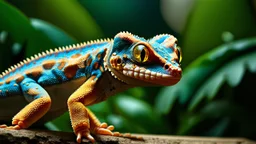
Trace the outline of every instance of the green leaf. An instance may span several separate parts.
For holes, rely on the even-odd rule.
[[[74,40],[64,32],[56,27],[45,22],[41,20],[35,19],[31,19],[31,21],[21,12],[15,8],[8,4],[2,1],[0,1],[0,31],[4,30],[5,31],[13,38],[14,42],[22,44],[26,41],[27,42],[26,49],[26,56],[30,56],[42,51],[50,48],[54,48],[57,46],[62,46],[66,44],[70,44],[74,42]]]
[[[11,5],[3,1],[0,1],[0,30],[1,40],[0,45],[1,49],[0,58],[1,61],[4,61],[4,63],[0,65],[0,71],[2,71],[12,64],[14,62],[12,57],[14,53],[15,48],[19,48],[16,46],[24,46],[25,49],[25,43],[28,43],[27,42],[34,30],[30,23],[29,19],[21,12]]]
[[[110,124],[115,126],[115,130],[119,131],[126,128],[123,127],[125,127],[124,124],[128,123],[124,121],[126,120],[123,118],[123,116],[118,115],[114,114],[110,114],[107,116],[107,120],[109,123]]]
[[[242,39],[243,38],[252,37],[256,35],[256,23],[254,15],[252,11],[252,5],[248,4],[248,1],[244,0],[235,0],[237,1],[229,0],[212,0],[208,1],[204,0],[198,0],[194,2],[194,6],[187,20],[187,24],[182,35],[183,42],[181,46],[183,51],[183,65],[188,65],[198,57],[226,41],[226,40],[221,37],[224,33],[230,32],[234,36],[234,40]],[[230,40],[233,38],[227,38]]]
[[[234,58],[227,63],[225,64],[213,73],[211,75],[208,79],[206,79],[204,83],[203,83],[195,94],[189,107],[190,110],[193,110],[204,97],[208,99],[209,100],[213,99],[215,95],[223,83],[224,79],[231,87],[234,87],[238,85],[242,79],[242,78],[247,67],[249,60],[251,63],[256,56],[256,50],[253,52],[247,52],[249,53],[243,55],[236,58]],[[252,72],[256,72],[256,71],[250,71]],[[203,92],[203,95],[199,95],[202,94]],[[222,79],[219,78],[221,77]]]
[[[176,91],[172,91],[172,93],[169,93],[171,92],[169,91],[173,89],[170,87],[166,87],[168,88],[165,88],[159,92],[157,98],[156,96],[156,100],[155,109],[157,113],[166,114],[170,111],[171,111],[171,109],[176,100],[177,100]]]
[[[51,121],[46,123],[45,126],[50,130],[58,131],[73,132],[73,130],[71,126],[70,117],[69,119],[69,114],[70,113],[66,112],[64,114],[57,118]]]
[[[140,132],[145,132],[145,131],[149,132],[153,132],[152,131],[151,127],[156,127],[155,132],[159,130],[156,129],[160,128],[161,122],[159,125],[159,117],[154,113],[153,109],[150,105],[143,101],[129,96],[124,95],[120,95],[118,96],[117,96],[114,103],[116,111],[126,119],[127,119],[130,124],[128,125],[134,125],[132,126],[137,128],[135,129],[140,129],[139,133]]]
[[[204,106],[199,112],[201,115],[207,118],[212,118],[227,117],[233,116],[233,115],[241,112],[241,107],[240,107],[236,104],[227,100],[216,100],[214,101],[213,101]]]
[[[178,129],[177,134],[179,135],[183,135],[189,133],[189,131],[199,123],[205,119],[201,118],[203,117],[199,115],[183,115],[183,117],[180,121],[180,127]]]
[[[110,113],[107,117],[107,120],[108,124],[114,125],[115,129],[115,131],[121,132],[124,133],[130,132],[135,133],[147,133],[147,132],[141,125],[136,123],[136,122],[131,121],[125,117],[121,115],[111,114]]]
[[[207,133],[206,131],[206,135],[211,136],[216,136],[214,137],[221,136],[222,136],[224,132],[227,128],[230,121],[228,118],[225,118],[221,119],[221,120],[216,123],[218,124],[213,125],[213,126]]]
[[[135,98],[128,96],[124,95],[120,95],[115,99],[116,101],[116,107],[117,107],[119,112],[124,115],[130,118],[134,119],[138,119],[139,117],[143,119],[152,119],[153,113],[153,111],[149,104],[148,104],[145,102]]]
[[[57,26],[67,32],[78,40],[81,41],[89,40],[93,40],[97,38],[101,38],[103,35],[102,31],[88,11],[82,7],[78,1],[60,1],[45,0],[41,1],[35,1],[35,5],[31,8],[30,12],[34,12],[36,16]]]
[[[144,88],[140,87],[135,87],[137,88],[132,88],[127,90],[126,92],[127,94],[137,98],[141,98],[145,96],[145,93]]]
[[[30,23],[29,19],[21,12],[14,7],[3,1],[0,1],[0,31],[2,31],[3,30],[8,32],[13,38],[15,42],[22,43],[30,37],[34,30]]]
[[[45,21],[39,19],[31,18],[31,23],[33,27],[37,30],[41,31],[42,32],[49,38],[53,41],[55,45],[60,46],[70,45],[71,44],[76,43],[76,40],[67,34],[66,32],[59,28]]]
[[[60,29],[42,20],[36,19],[31,19],[31,23],[35,31],[31,34],[34,36],[30,38],[28,44],[26,54],[26,56],[31,56],[35,54],[49,49],[52,48],[52,49],[58,47],[63,46],[74,43],[76,41],[72,38],[66,33]]]
[[[1,50],[0,55],[0,62],[4,62],[0,64],[0,72],[5,71],[3,70],[7,69],[7,67],[11,65],[13,60],[12,59],[12,49],[14,45],[18,45],[18,43],[15,43],[13,39],[12,40],[12,36],[10,36],[10,34],[5,31],[0,31],[0,46]],[[0,73],[0,75],[1,74],[3,73]]]
[[[106,101],[101,102],[87,107],[93,112],[93,113],[106,116],[107,114],[111,113],[110,107],[108,102]]]
[[[191,112],[186,112],[186,114],[181,116],[181,122],[178,129],[178,134],[182,135],[186,135],[193,134],[193,130],[198,130],[200,126],[204,127],[204,131],[199,131],[200,134],[211,136],[221,136],[221,135],[227,127],[229,123],[229,118],[233,117],[235,114],[240,113],[242,109],[235,104],[230,102],[226,100],[216,100],[218,101],[213,101],[202,107],[200,111],[195,113]],[[218,121],[213,123],[215,124],[213,125],[207,125],[208,122],[213,120],[214,119]],[[206,127],[208,128],[206,130],[205,126]]]
[[[213,99],[217,92],[224,82],[227,82],[232,88],[238,85],[243,77],[245,70],[247,69],[254,73],[256,72],[255,64],[256,60],[256,52],[255,48],[256,44],[256,38],[249,38],[247,39],[241,40],[222,45],[207,53],[201,56],[190,64],[185,70],[182,78],[180,82],[174,86],[168,87],[162,89],[163,93],[156,101],[156,108],[160,110],[161,113],[165,113],[169,112],[173,104],[174,99],[178,98],[180,103],[184,105],[192,99],[192,101],[189,106],[189,109],[192,110],[199,104],[199,102],[205,98],[209,100]],[[172,97],[170,100],[170,95]]]

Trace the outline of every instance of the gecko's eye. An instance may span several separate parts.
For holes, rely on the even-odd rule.
[[[177,47],[177,51],[178,61],[180,64],[182,60],[182,52],[180,47]]]
[[[140,45],[136,45],[133,49],[133,56],[135,60],[136,61],[142,63],[147,62],[147,61],[149,57],[149,52],[146,46],[142,44],[138,44]]]

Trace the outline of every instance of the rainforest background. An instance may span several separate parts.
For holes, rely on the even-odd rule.
[[[67,1],[55,0],[0,0],[0,72],[4,70],[25,58],[48,49],[100,38],[113,38],[119,31],[128,31],[134,34],[148,38],[158,34],[165,33],[172,34],[178,38],[178,45],[182,48],[183,56],[182,67],[184,72],[182,79],[177,85],[169,87],[158,87],[134,88],[110,98],[105,102],[89,107],[102,122],[106,122],[115,125],[117,131],[123,132],[157,134],[203,136],[234,137],[244,137],[256,140],[256,117],[255,113],[256,107],[256,88],[256,0],[128,0],[71,0]],[[68,114],[66,113],[60,117],[50,122],[46,123],[44,128],[61,131],[72,131]]]

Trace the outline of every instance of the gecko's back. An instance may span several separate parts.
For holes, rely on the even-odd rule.
[[[27,59],[12,67],[5,72],[0,76],[0,120],[9,120],[19,111],[29,103],[33,98],[24,96],[24,95],[20,87],[21,82],[25,79],[28,78],[32,79],[41,86],[51,95],[52,103],[51,109],[47,116],[46,115],[47,119],[53,118],[68,110],[66,105],[68,97],[80,86],[85,82],[88,77],[90,77],[93,71],[95,63],[97,64],[97,68],[101,71],[104,72],[103,61],[104,56],[111,40],[105,40],[103,41],[97,41],[93,43],[92,42],[76,45],[64,47],[57,49],[44,52]],[[15,101],[18,104],[14,104]]]

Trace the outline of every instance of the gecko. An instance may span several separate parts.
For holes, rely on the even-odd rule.
[[[92,134],[96,134],[122,136],[119,132],[113,132],[114,126],[105,123],[101,123],[93,113],[86,106],[95,104],[105,100],[110,96],[134,87],[143,86],[170,86],[179,82],[182,75],[182,70],[180,64],[182,58],[180,49],[177,45],[177,40],[173,35],[167,34],[163,34],[157,35],[150,39],[145,39],[127,32],[118,32],[113,39],[103,39],[76,44],[57,48],[53,50],[51,49],[28,58],[13,66],[8,69],[0,75],[0,119],[5,121],[12,120],[12,125],[1,124],[0,128],[13,129],[17,130],[21,129],[25,129],[37,122],[46,122],[55,118],[67,111],[69,112],[72,127],[78,143],[81,143],[82,138],[86,138],[92,142],[96,142]]]

